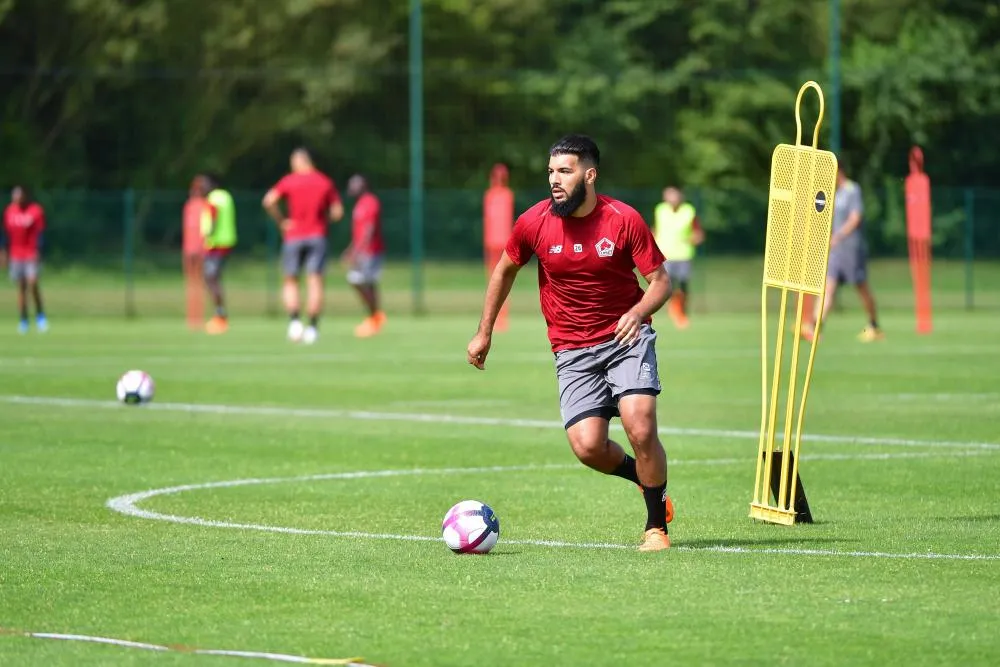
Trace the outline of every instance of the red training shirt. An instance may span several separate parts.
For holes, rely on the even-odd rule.
[[[378,255],[384,252],[384,242],[381,227],[381,205],[379,200],[373,193],[365,192],[358,199],[354,207],[352,215],[352,244],[354,252],[364,255]],[[370,238],[365,244],[365,237],[370,233]]]
[[[339,192],[331,179],[318,170],[304,173],[291,173],[282,178],[273,188],[286,202],[288,213],[287,217],[292,221],[290,228],[284,232],[284,240],[288,241],[326,236],[328,227],[330,207],[341,200]]]
[[[37,202],[33,202],[24,207],[13,203],[8,205],[4,214],[4,222],[9,250],[9,259],[16,261],[36,261],[39,257],[39,239],[45,227],[44,212],[41,206]]]
[[[610,341],[621,316],[638,303],[644,294],[633,269],[647,276],[663,264],[664,258],[642,216],[627,204],[600,194],[595,209],[584,218],[560,217],[550,211],[551,200],[544,200],[521,214],[505,250],[512,261],[523,267],[534,253],[538,258],[538,276],[541,306],[553,351],[588,347]]]

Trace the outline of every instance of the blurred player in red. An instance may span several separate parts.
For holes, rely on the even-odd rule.
[[[387,319],[379,307],[378,283],[382,269],[384,250],[384,243],[381,226],[381,205],[379,199],[370,190],[366,178],[357,173],[348,180],[347,195],[357,200],[352,213],[352,241],[343,253],[342,260],[348,267],[347,280],[358,292],[368,312],[366,319],[355,328],[355,335],[364,339],[378,334]]]
[[[28,304],[28,293],[30,289],[36,309],[36,327],[39,332],[45,332],[50,328],[44,312],[39,281],[42,235],[45,228],[44,211],[38,203],[31,201],[27,188],[19,185],[12,188],[11,201],[4,212],[4,223],[5,239],[0,255],[4,262],[9,262],[9,271],[11,279],[16,283],[18,288],[19,332],[23,334],[29,331]]]
[[[339,193],[333,181],[315,167],[309,152],[300,147],[291,154],[291,172],[268,191],[263,200],[263,206],[279,225],[283,239],[281,260],[284,275],[283,300],[290,319],[287,334],[290,341],[314,344],[318,337],[318,322],[324,299],[323,279],[327,255],[327,234],[329,221],[337,222],[344,216],[344,209]],[[308,326],[303,326],[300,315],[299,276],[306,273]],[[278,205],[284,199],[288,215],[283,214]]]
[[[533,257],[537,258],[540,302],[555,360],[561,415],[572,451],[582,463],[597,471],[624,479],[640,487],[648,511],[640,550],[649,552],[670,549],[667,525],[673,517],[673,506],[667,493],[667,456],[657,433],[656,398],[661,391],[651,316],[669,300],[671,281],[663,265],[665,259],[641,215],[625,203],[595,192],[600,156],[598,146],[587,136],[569,135],[550,147],[548,177],[551,195],[519,216],[505,251],[491,276],[477,333],[467,346],[467,362],[482,370],[491,347],[494,324],[519,270]],[[619,444],[609,439],[609,421],[619,416],[636,458],[629,456]],[[644,292],[634,272],[637,268],[649,285]]]
[[[182,221],[182,262],[185,279],[187,307],[187,321],[190,328],[199,330],[202,326],[203,304],[202,279],[202,270],[204,258],[204,249],[201,228],[203,211],[206,203],[207,185],[203,176],[199,175],[193,179],[189,189],[189,196],[183,208]]]

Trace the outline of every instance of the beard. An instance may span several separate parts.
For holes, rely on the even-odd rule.
[[[586,184],[581,180],[573,190],[568,193],[566,199],[561,202],[555,200],[555,199],[550,193],[551,203],[551,211],[560,217],[568,217],[582,205],[586,198]]]

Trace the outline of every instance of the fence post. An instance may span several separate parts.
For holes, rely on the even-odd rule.
[[[276,295],[279,281],[277,274],[278,262],[278,247],[279,243],[276,225],[268,218],[266,218],[266,253],[265,288],[266,292],[265,315],[272,318],[277,315],[278,311]]]
[[[696,278],[698,282],[698,287],[696,293],[702,295],[697,299],[700,303],[702,312],[708,312],[709,309],[708,304],[707,278],[709,272],[705,270],[708,236],[707,231],[705,234],[705,242],[696,248],[693,264],[697,262],[698,273]],[[694,190],[692,197],[692,203],[696,211],[703,230],[705,226],[704,212],[702,207],[704,199],[701,187]]]
[[[424,314],[423,268],[424,256],[424,136],[423,45],[422,0],[410,0],[409,31],[409,98],[410,130],[410,228],[412,283],[412,307],[414,314]]]
[[[974,307],[974,289],[973,280],[974,258],[974,217],[975,213],[974,206],[974,190],[970,188],[965,188],[965,236],[964,240],[965,270],[965,308],[971,311]]]
[[[125,276],[125,314],[127,318],[134,318],[136,314],[134,296],[134,269],[135,247],[135,194],[133,188],[128,188],[123,192],[122,203],[123,243],[123,268]]]

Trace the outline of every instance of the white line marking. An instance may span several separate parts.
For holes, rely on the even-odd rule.
[[[892,394],[885,397],[905,401],[965,401],[994,400],[1000,399],[1000,393],[986,392],[982,393],[906,393]]]
[[[517,419],[426,413],[407,413],[315,408],[303,408],[175,403],[154,403],[146,404],[142,409],[171,412],[248,416],[273,416],[368,421],[396,421],[422,423],[550,429],[563,429],[560,422],[548,420]],[[1000,450],[999,443],[927,440],[885,437],[866,437],[842,435],[811,434],[803,436],[803,442],[823,442],[870,446],[945,448]],[[85,399],[0,395],[0,403],[65,407],[120,409],[122,405],[116,402]],[[673,436],[759,440],[759,433],[755,431],[694,428],[660,427],[659,433]],[[612,424],[612,428],[621,430],[620,424]]]
[[[552,465],[496,466],[469,468],[422,468],[394,470],[359,471],[279,478],[254,478],[183,485],[143,491],[109,499],[105,505],[113,511],[132,517],[205,527],[258,531],[284,534],[417,542],[440,542],[443,538],[430,536],[298,528],[249,523],[240,523],[166,514],[139,508],[138,503],[160,496],[177,494],[189,491],[254,485],[401,476],[468,474],[576,468],[565,464]],[[693,547],[680,545],[675,550],[735,554],[757,554],[914,559],[971,560],[1000,560],[1000,555],[924,553],[893,553],[870,551],[844,551],[803,549],[756,548],[719,545]],[[596,542],[581,543],[549,540],[505,539],[503,544],[561,548],[624,550],[634,548],[620,544]],[[704,461],[728,461],[730,459],[705,459]]]
[[[277,653],[219,649],[203,649],[180,646],[168,646],[90,635],[18,631],[0,628],[0,635],[22,636],[32,638],[93,643],[159,652],[173,652],[203,655],[237,657],[287,663],[329,665],[341,665],[345,667],[374,667],[365,663],[359,662],[360,658],[331,659],[317,658]]]
[[[47,633],[31,633],[27,636],[44,639],[53,639],[115,645],[123,647],[134,648],[157,651],[169,651],[169,649],[165,646],[94,636],[71,634]]]
[[[393,401],[387,405],[393,407],[416,408],[451,408],[456,409],[480,407],[491,408],[496,408],[510,406],[513,401],[498,399],[442,399],[440,400],[423,400],[401,401]]]

